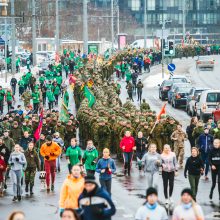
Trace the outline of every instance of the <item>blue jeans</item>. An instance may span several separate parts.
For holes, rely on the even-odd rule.
[[[133,152],[123,152],[124,163],[124,167],[125,173],[126,174],[128,170],[128,175],[130,175],[130,172],[133,155]]]
[[[209,168],[209,159],[208,161],[209,154],[205,152],[201,152],[201,156],[205,166],[205,176],[209,175],[208,174]]]

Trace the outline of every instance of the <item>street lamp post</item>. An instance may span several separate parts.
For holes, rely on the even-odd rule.
[[[112,39],[112,51],[113,53],[114,45],[114,0],[111,0],[111,36],[112,34],[111,39],[112,37],[111,41]]]
[[[182,8],[183,16],[183,43],[185,43],[186,31],[186,26],[185,28],[186,24],[186,7],[185,3],[186,5],[186,0],[183,0],[183,10]]]
[[[59,0],[56,0],[56,40],[55,38],[56,42],[56,52],[58,56],[59,53],[60,46],[59,33]]]
[[[11,0],[11,14],[12,18],[11,16],[12,21],[11,19],[12,27],[12,34],[11,38],[12,46],[12,62],[11,60],[12,66],[12,74],[14,75],[16,71],[15,62],[16,62],[15,57],[15,51],[16,39],[15,30],[16,32],[15,27],[15,15],[14,0]]]
[[[88,13],[87,4],[87,0],[83,0],[83,43],[84,41],[83,46],[83,51],[84,51],[83,53],[87,55],[88,53]]]
[[[146,40],[147,40],[146,37],[147,21],[146,16],[146,9],[147,5],[146,4],[146,0],[144,0],[144,48],[145,50],[147,45]]]
[[[8,41],[7,32],[7,18],[3,19],[5,20],[5,31],[4,29],[5,35],[5,83],[7,83],[7,59],[6,61],[7,57],[7,45]]]
[[[33,62],[33,66],[37,65],[36,64],[36,12],[35,7],[36,9],[35,3],[36,3],[35,1],[37,0],[32,0],[32,48]]]

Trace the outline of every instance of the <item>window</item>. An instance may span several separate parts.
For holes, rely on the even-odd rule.
[[[210,102],[220,102],[220,93],[208,93],[207,96],[207,100],[205,101]]]
[[[132,0],[131,3],[131,10],[134,11],[139,11],[140,9],[141,4],[140,0]]]
[[[155,10],[155,0],[148,0],[147,3],[147,9],[150,10]]]

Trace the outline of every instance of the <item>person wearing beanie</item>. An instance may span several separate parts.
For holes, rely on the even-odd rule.
[[[146,200],[144,204],[139,208],[135,216],[135,220],[147,220],[145,219],[152,220],[168,220],[168,217],[165,208],[159,205],[158,202],[158,193],[156,189],[152,187],[149,187],[146,192]]]
[[[185,188],[181,193],[181,201],[180,205],[176,206],[176,207],[174,210],[172,220],[180,220],[184,219],[191,220],[203,220],[205,219],[204,216],[201,206],[198,205],[193,199],[193,193],[191,189],[189,188]]]
[[[83,220],[99,220],[97,219],[104,220],[111,220],[111,216],[113,216],[116,212],[116,208],[109,195],[104,189],[99,187],[96,181],[94,176],[86,176],[85,179],[84,189],[78,200],[79,206],[80,211],[81,209],[81,216]]]
[[[47,188],[47,192],[50,192],[50,175],[51,177],[51,191],[54,191],[55,174],[56,166],[56,162],[57,156],[58,158],[62,151],[62,150],[60,146],[56,143],[52,141],[52,137],[51,136],[47,136],[46,139],[46,143],[43,144],[40,149],[40,153],[43,158],[44,156],[44,162],[46,174],[46,180]]]

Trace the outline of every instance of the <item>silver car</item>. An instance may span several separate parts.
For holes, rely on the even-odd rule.
[[[215,61],[212,57],[208,56],[200,56],[196,62],[196,68],[198,69],[205,68],[209,68],[213,70],[214,69]]]

